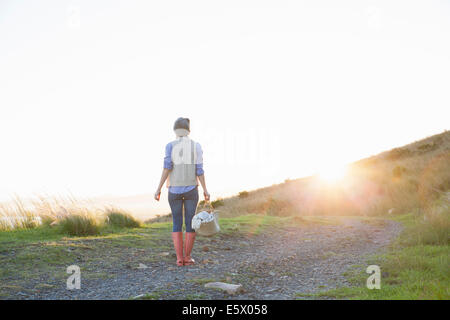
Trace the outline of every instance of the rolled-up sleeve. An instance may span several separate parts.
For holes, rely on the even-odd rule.
[[[199,176],[203,175],[204,174],[203,165],[203,152],[200,144],[198,142],[196,145],[197,160],[196,163],[196,175]]]
[[[164,169],[167,169],[172,170],[173,166],[172,158],[171,157],[172,149],[172,145],[170,142],[168,145],[167,143],[165,150],[164,165]]]

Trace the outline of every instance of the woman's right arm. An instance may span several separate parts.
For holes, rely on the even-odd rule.
[[[161,178],[157,189],[154,196],[155,200],[159,201],[162,187],[167,179],[169,175],[170,171],[169,169],[164,168],[162,172]]]
[[[161,177],[160,182],[154,196],[155,200],[159,201],[162,187],[167,179],[173,167],[172,158],[171,160],[172,144],[168,143],[165,148],[164,167]]]

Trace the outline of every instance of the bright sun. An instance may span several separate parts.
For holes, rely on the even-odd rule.
[[[338,165],[334,166],[328,166],[324,168],[319,171],[319,177],[323,180],[330,182],[336,182],[344,178],[347,172],[347,167],[343,165]]]

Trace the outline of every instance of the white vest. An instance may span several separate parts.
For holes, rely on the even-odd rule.
[[[196,172],[197,154],[196,149],[196,143],[188,137],[186,136],[177,138],[177,140],[172,142],[172,151],[171,156],[173,164],[173,168],[170,173],[168,181],[168,186],[187,186],[198,185],[197,177]]]

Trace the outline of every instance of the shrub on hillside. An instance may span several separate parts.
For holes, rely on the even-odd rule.
[[[432,151],[437,149],[439,146],[438,144],[430,143],[425,143],[427,144],[423,144],[419,146],[418,145],[418,150],[423,153]]]
[[[407,157],[412,156],[413,152],[410,149],[406,148],[395,148],[388,152],[388,153],[386,156],[387,159],[392,160],[396,160],[398,159]]]
[[[240,191],[238,196],[240,197],[238,198],[244,198],[248,197],[249,193],[246,191]]]
[[[442,137],[438,137],[434,139],[429,143],[424,143],[420,144],[417,148],[421,154],[422,153],[430,152],[437,149],[442,145],[444,141]]]
[[[266,201],[265,205],[266,209],[265,214],[275,216],[286,216],[290,215],[292,207],[291,203],[287,199],[281,200],[277,198],[271,197]]]
[[[450,190],[450,179],[449,177],[445,177],[447,178],[444,178],[442,182],[438,185],[438,188],[439,190],[444,192]]]
[[[45,215],[41,217],[42,225],[48,227],[53,225],[57,223],[55,218],[47,215]]]
[[[63,232],[73,236],[81,236],[96,235],[100,233],[101,229],[101,223],[94,215],[86,213],[87,214],[78,213],[68,215],[63,217],[59,223]]]
[[[141,222],[139,221],[131,215],[127,213],[125,213],[115,209],[108,209],[106,213],[107,221],[108,224],[116,227],[125,228],[136,228],[141,226]]]

